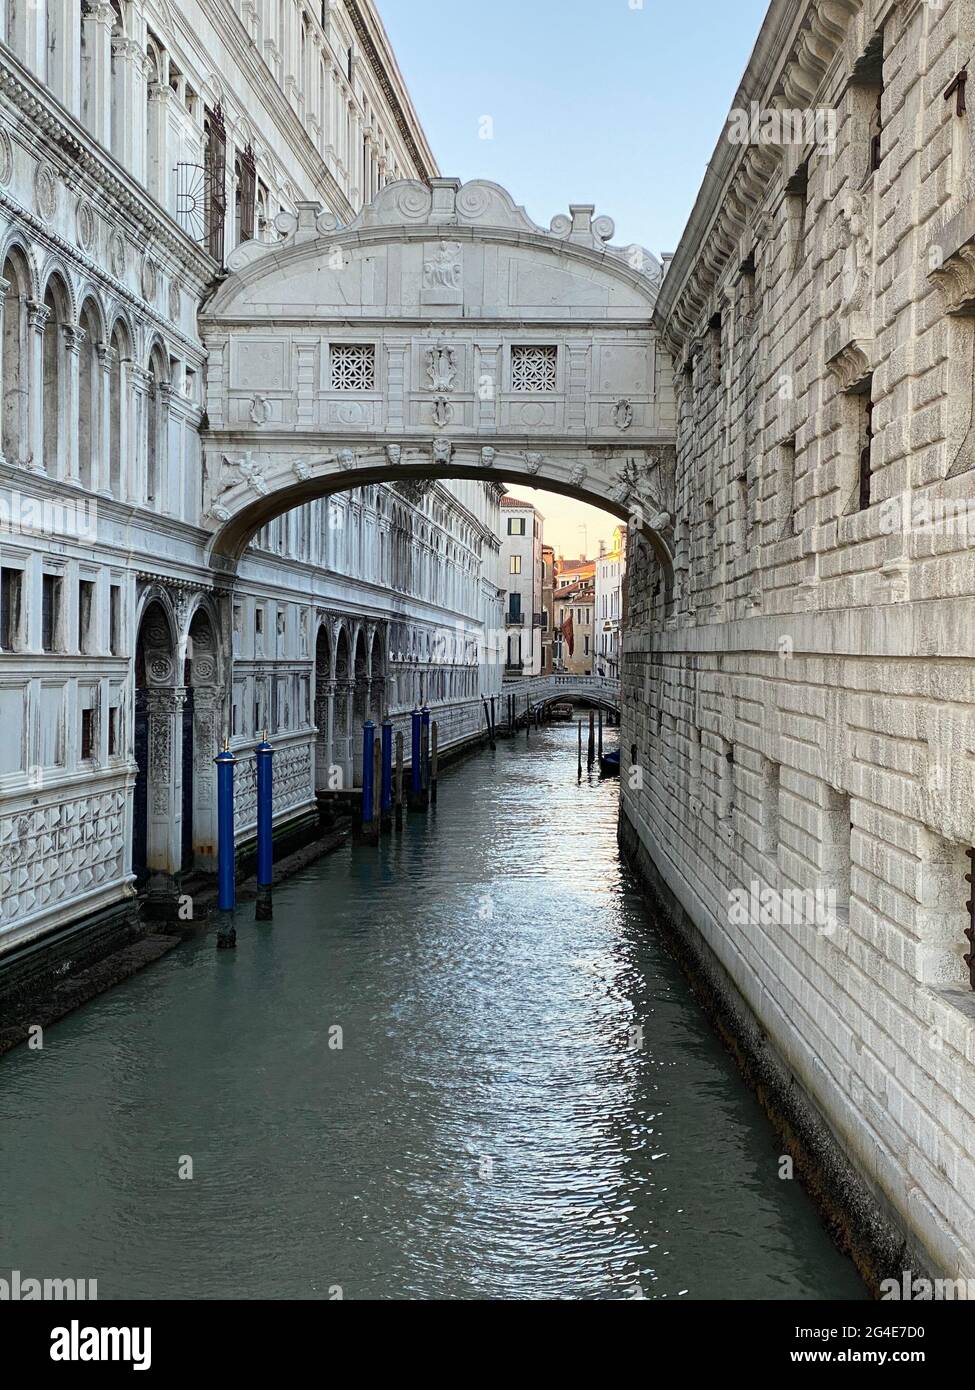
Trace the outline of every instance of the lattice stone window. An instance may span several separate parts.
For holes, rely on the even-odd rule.
[[[358,392],[375,390],[376,382],[376,350],[374,344],[336,344],[331,347],[331,389],[338,391]]]
[[[511,348],[512,391],[524,393],[550,393],[555,391],[557,382],[557,348],[553,346],[518,345]]]

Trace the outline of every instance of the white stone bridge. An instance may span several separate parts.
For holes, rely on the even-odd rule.
[[[515,696],[517,716],[522,716],[529,703],[533,712],[558,701],[584,700],[593,705],[610,711],[618,715],[620,711],[620,682],[618,678],[592,675],[559,673],[505,681],[501,693],[503,702],[507,696]]]

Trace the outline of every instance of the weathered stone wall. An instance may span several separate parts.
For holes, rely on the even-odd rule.
[[[673,893],[847,1153],[936,1268],[975,1277],[975,1005],[966,962],[968,848],[975,842],[975,593],[972,425],[975,378],[975,279],[968,268],[975,225],[972,118],[946,90],[975,48],[975,8],[970,1],[775,0],[734,107],[765,118],[783,107],[807,113],[812,138],[785,144],[780,120],[753,127],[749,144],[735,144],[730,123],[661,292],[656,321],[673,351],[679,410],[674,582],[635,544],[624,660],[624,754],[635,751],[621,809]]]

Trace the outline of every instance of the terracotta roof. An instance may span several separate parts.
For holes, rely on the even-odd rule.
[[[501,506],[505,506],[518,508],[522,508],[535,511],[533,504],[516,498],[507,494],[501,497]]]

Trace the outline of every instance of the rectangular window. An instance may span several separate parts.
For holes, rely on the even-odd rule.
[[[515,536],[524,536],[526,533],[526,522],[525,518],[520,518],[512,517],[508,519],[508,535]]]
[[[18,569],[3,567],[0,571],[0,649],[10,652],[16,650],[19,645],[21,618],[22,572]]]
[[[60,577],[50,574],[44,574],[42,581],[42,613],[41,636],[42,651],[55,652],[59,637],[62,581]]]
[[[94,639],[93,622],[95,607],[95,585],[93,581],[81,579],[78,586],[78,649],[80,653],[89,653],[94,650]]]
[[[108,750],[109,756],[118,756],[121,751],[121,711],[118,705],[109,707],[108,716]]]
[[[94,753],[94,709],[88,708],[81,710],[81,745],[80,756],[83,761],[91,760]]]
[[[511,351],[511,388],[514,393],[552,393],[557,389],[557,346],[515,345]]]
[[[330,353],[331,375],[331,390],[346,392],[361,392],[374,390],[376,385],[376,350],[374,344],[333,344]]]
[[[869,393],[858,397],[859,408],[858,497],[859,510],[867,509],[871,504],[872,476],[873,406]]]
[[[522,571],[522,557],[517,555],[510,556],[510,573],[514,575],[519,575]]]
[[[239,227],[239,240],[243,241],[254,238],[256,203],[256,161],[253,148],[249,143],[239,156],[238,173]]]
[[[115,656],[122,654],[122,590],[120,585],[113,583],[110,587],[110,653]]]
[[[509,595],[509,616],[510,620],[516,622],[521,621],[522,617],[522,599],[520,593],[512,592]]]

